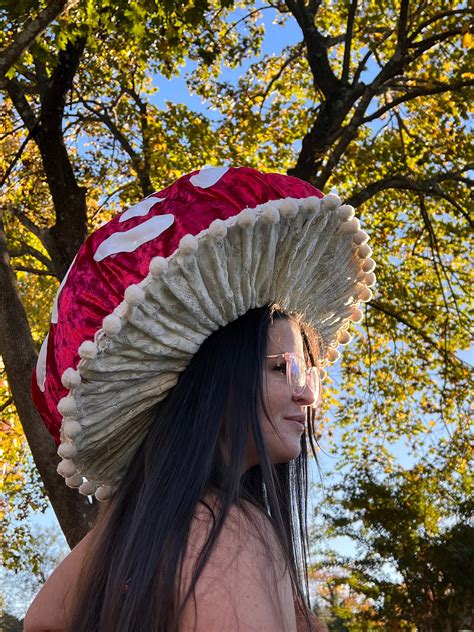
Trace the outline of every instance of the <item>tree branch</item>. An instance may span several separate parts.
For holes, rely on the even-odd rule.
[[[278,72],[273,76],[268,84],[262,97],[262,101],[259,110],[259,115],[261,114],[265,101],[275,82],[279,80],[287,67],[296,59],[301,55],[302,51],[302,44],[298,44],[296,48],[294,53],[287,58],[283,63]]]
[[[14,106],[29,132],[33,135],[36,130],[38,120],[32,108],[27,100],[24,92],[19,82],[15,79],[7,80],[5,86],[0,85],[0,88],[5,87],[11,99]]]
[[[353,206],[356,208],[369,199],[381,191],[391,188],[405,190],[410,190],[423,193],[434,196],[444,197],[446,194],[436,187],[436,177],[432,179],[424,181],[417,181],[409,177],[398,175],[393,175],[379,180],[372,183],[357,193],[349,197],[345,203]],[[474,228],[474,223],[467,212],[456,203],[452,205],[461,213],[468,223],[470,227]],[[447,180],[447,174],[443,174],[443,179]]]
[[[0,213],[7,211],[11,212],[20,222],[27,229],[41,240],[43,236],[44,231],[42,229],[26,216],[24,212],[15,209],[4,205],[5,206],[0,207]]]
[[[302,31],[307,50],[307,58],[313,77],[315,87],[320,90],[326,98],[335,92],[339,84],[339,80],[334,73],[329,62],[326,39],[316,28],[314,22],[315,15],[320,4],[320,0],[314,1],[310,7],[306,6],[304,2],[292,0],[285,0],[285,3],[297,21]]]
[[[407,24],[409,4],[409,0],[401,0],[399,16],[397,27],[397,49],[400,51],[405,52],[407,43]]]
[[[351,0],[348,16],[347,24],[346,29],[344,51],[343,66],[341,80],[343,82],[347,82],[348,80],[350,68],[351,48],[355,16],[357,8],[357,0]]]
[[[142,164],[141,156],[135,151],[124,133],[120,130],[104,108],[100,109],[96,109],[87,102],[83,102],[84,107],[95,116],[93,117],[85,117],[79,114],[78,118],[83,121],[102,122],[107,128],[118,142],[122,148],[129,156],[133,166],[137,173],[138,179],[144,195],[148,195],[154,191],[152,186],[149,174],[148,155],[150,151],[146,151],[147,140],[146,136],[147,132],[146,107],[140,118],[142,135],[142,139],[144,146],[144,167]],[[138,94],[133,97],[138,99]],[[140,103],[143,105],[140,99]]]
[[[49,4],[34,18],[28,18],[24,25],[23,29],[11,44],[0,51],[0,81],[4,78],[9,69],[18,61],[21,56],[57,17],[77,4],[80,0],[50,0]]]
[[[10,397],[0,406],[0,412],[2,412],[9,406],[13,403],[13,399],[14,398]]]
[[[224,40],[230,31],[234,29],[238,24],[244,21],[253,15],[254,15],[265,9],[269,9],[274,8],[270,5],[266,6],[260,7],[251,11],[239,19],[232,23],[229,27],[225,32],[221,38],[221,40]]]
[[[440,43],[454,36],[462,33],[462,28],[455,28],[435,35],[419,42],[408,43],[407,48],[416,50],[416,55],[412,56],[411,60],[415,59],[435,45]]]
[[[355,72],[354,75],[352,84],[355,85],[359,81],[360,77],[366,66],[367,61],[369,60],[373,53],[372,50],[369,49],[362,59],[359,63]]]
[[[46,267],[51,275],[56,276],[53,262],[47,257],[42,253],[35,248],[27,244],[22,244],[22,248],[18,249],[9,249],[9,254],[10,258],[20,257],[29,255],[36,259]]]
[[[8,179],[14,168],[21,157],[29,141],[32,137],[32,133],[29,131],[26,137],[21,144],[15,155],[13,159],[8,166],[0,182],[0,190],[5,183]]]
[[[421,96],[428,96],[456,90],[466,87],[470,87],[474,85],[474,80],[459,82],[451,84],[446,84],[438,85],[434,88],[424,88],[414,89],[414,90],[394,99],[369,116],[362,119],[361,124],[365,124],[379,118],[388,111],[401,104],[410,100],[413,100]]]
[[[33,274],[40,276],[53,276],[53,277],[57,278],[56,275],[48,270],[39,269],[21,265],[14,265],[13,270],[17,271],[21,271]]]
[[[398,322],[404,325],[413,331],[424,340],[424,342],[437,351],[441,353],[452,366],[456,366],[460,364],[464,364],[463,361],[456,357],[456,355],[452,353],[445,354],[445,350],[430,337],[426,334],[424,332],[422,327],[418,326],[407,319],[406,315],[403,315],[398,312],[391,306],[377,299],[372,299],[370,303],[371,307],[388,316],[394,319]]]
[[[456,9],[448,10],[437,13],[429,18],[420,24],[417,29],[412,32],[410,36],[410,41],[413,41],[424,29],[432,24],[437,21],[443,18],[458,14],[469,14],[469,9]]]
[[[84,35],[73,42],[69,41],[64,50],[60,50],[58,57],[58,63],[44,93],[41,101],[42,105],[42,114],[47,112],[48,118],[48,122],[42,115],[42,124],[50,129],[55,128],[62,125],[63,114],[66,100],[66,96],[72,88],[73,80],[78,68],[81,57],[83,53],[87,38]]]

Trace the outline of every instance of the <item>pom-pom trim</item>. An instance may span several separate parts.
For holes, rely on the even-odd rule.
[[[121,331],[122,327],[122,321],[118,316],[114,314],[110,314],[103,319],[102,326],[104,332],[109,336],[116,335]]]
[[[61,383],[65,388],[70,389],[81,384],[81,377],[78,371],[69,366],[63,373],[61,377]]]
[[[153,277],[157,277],[164,273],[168,270],[169,264],[166,258],[159,256],[152,258],[149,265],[149,272]]]
[[[247,208],[242,210],[237,217],[237,224],[242,228],[250,228],[254,226],[256,222],[256,215],[254,209]]]
[[[134,284],[126,288],[124,294],[124,298],[126,302],[129,306],[136,306],[140,304],[144,301],[145,297],[145,293],[143,289],[139,286]]]
[[[352,240],[355,245],[360,246],[364,244],[369,240],[369,236],[366,232],[362,230],[358,230],[353,236]]]
[[[275,225],[280,222],[280,214],[278,209],[275,204],[270,203],[266,203],[268,204],[262,205],[261,212],[261,217],[264,223]]]
[[[215,219],[210,225],[208,230],[208,234],[212,237],[216,239],[224,239],[227,234],[227,228],[226,224],[223,220],[219,219]]]
[[[321,199],[315,196],[311,196],[300,200],[300,207],[303,211],[308,212],[316,212],[320,210],[321,204]]]
[[[63,459],[57,466],[57,472],[64,478],[72,477],[76,472],[76,468],[72,460],[67,459]]]
[[[278,204],[281,216],[287,218],[292,218],[296,216],[298,212],[298,204],[295,199],[291,198],[286,198],[279,201]]]
[[[66,459],[71,459],[77,455],[77,449],[75,445],[67,443],[62,443],[58,448],[57,453],[61,458]]]
[[[350,205],[343,205],[338,208],[337,214],[342,223],[343,222],[346,222],[352,220],[355,216],[355,212],[354,208]]]
[[[198,249],[198,240],[192,235],[189,234],[182,237],[179,243],[179,254],[186,256],[190,256],[196,253]]]
[[[324,211],[333,211],[341,205],[341,199],[335,194],[330,193],[324,196],[321,201],[321,206]]]
[[[340,231],[343,233],[350,234],[357,233],[360,229],[360,222],[357,217],[353,217],[353,218],[347,221],[344,221],[340,226]]]
[[[71,488],[79,488],[83,482],[83,477],[79,474],[77,473],[70,477],[66,477],[65,480],[66,485]]]
[[[97,345],[92,341],[85,341],[78,347],[78,353],[81,359],[92,359],[96,358],[98,351]]]
[[[105,485],[97,488],[95,492],[95,497],[99,502],[103,502],[112,498],[114,492],[114,488],[110,486],[105,486]]]
[[[90,496],[94,495],[97,489],[97,485],[91,481],[86,480],[80,485],[79,489],[79,493],[83,495]]]
[[[70,417],[76,416],[78,412],[76,404],[72,396],[67,396],[60,399],[57,405],[57,409],[60,414],[64,417]]]
[[[79,422],[73,420],[69,420],[63,423],[63,428],[64,436],[69,439],[73,440],[82,432],[82,428]]]

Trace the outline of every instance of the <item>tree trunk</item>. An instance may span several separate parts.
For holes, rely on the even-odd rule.
[[[81,540],[90,528],[97,509],[87,498],[82,496],[75,490],[69,489],[55,470],[59,461],[54,442],[35,407],[31,397],[30,382],[37,355],[24,308],[19,297],[16,279],[10,265],[3,223],[0,216],[0,352],[4,362],[9,385],[18,414],[35,462],[56,515],[68,542],[71,547]]]

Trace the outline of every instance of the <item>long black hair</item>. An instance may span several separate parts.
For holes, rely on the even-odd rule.
[[[274,319],[297,321],[301,331],[308,363],[317,364],[318,347],[315,333],[294,316],[285,314],[273,305],[250,310],[242,317],[213,333],[202,345],[166,399],[157,406],[154,422],[131,464],[113,499],[105,504],[94,530],[94,540],[79,579],[70,627],[75,632],[178,632],[180,616],[210,555],[231,507],[238,506],[254,522],[248,511],[248,502],[268,519],[280,544],[291,578],[296,607],[307,622],[307,629],[312,630],[304,604],[308,604],[307,547],[308,444],[316,457],[313,429],[314,414],[303,436],[301,454],[289,463],[273,464],[267,453],[258,416],[269,327]],[[184,598],[178,603],[176,587],[193,517],[197,506],[210,490],[219,498],[219,511],[209,507],[212,529],[195,568],[191,583]],[[254,438],[260,462],[244,472],[250,431]]]

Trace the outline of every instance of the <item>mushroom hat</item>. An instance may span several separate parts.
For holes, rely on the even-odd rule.
[[[215,331],[254,308],[275,302],[288,312],[297,312],[319,332],[322,367],[338,359],[337,345],[350,342],[349,324],[362,320],[361,303],[370,300],[375,279],[367,233],[362,230],[351,206],[343,204],[335,194],[324,195],[308,183],[287,175],[260,172],[246,167],[215,167],[194,171],[118,215],[91,234],[79,250],[55,297],[49,332],[41,348],[32,382],[33,398],[48,429],[56,441],[61,459],[57,469],[69,486],[101,500],[111,496],[152,423],[156,404],[164,399],[203,342]]]

